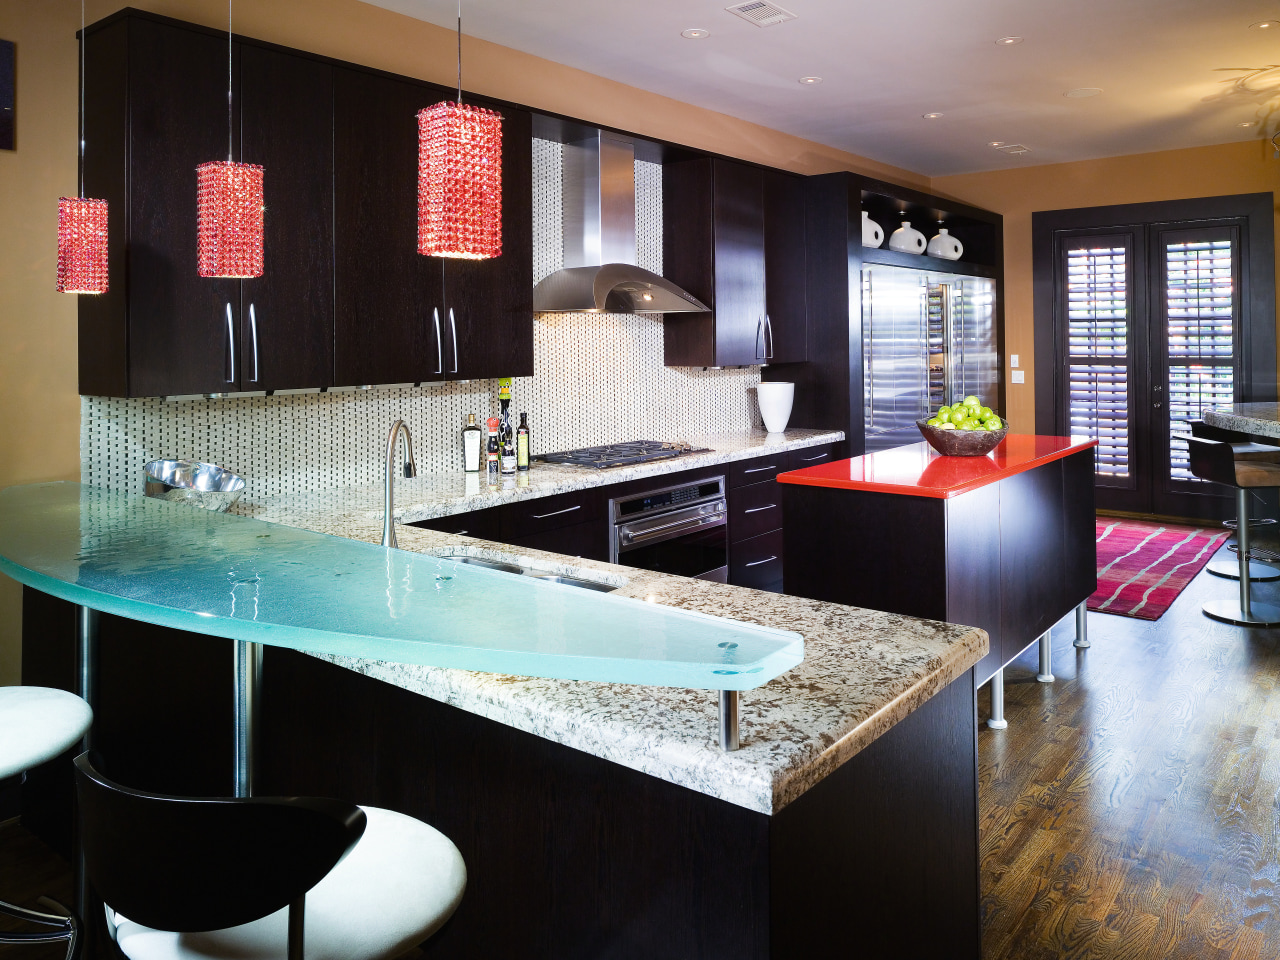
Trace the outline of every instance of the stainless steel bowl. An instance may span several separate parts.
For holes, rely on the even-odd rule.
[[[149,497],[171,501],[178,501],[217,512],[227,512],[244,491],[246,482],[242,477],[218,465],[189,460],[157,460],[147,464],[145,470],[145,494]]]

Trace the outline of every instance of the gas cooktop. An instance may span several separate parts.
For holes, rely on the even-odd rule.
[[[603,469],[674,458],[697,453],[711,452],[709,448],[695,448],[685,442],[667,442],[640,440],[535,456],[535,460],[550,463]]]

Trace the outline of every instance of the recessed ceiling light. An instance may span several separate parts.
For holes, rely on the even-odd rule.
[[[681,36],[688,39],[702,39],[709,37],[709,30],[701,28],[690,28],[682,31]]]
[[[1245,121],[1237,124],[1238,127],[1245,128],[1253,127],[1256,123],[1252,121]]]
[[[998,45],[1014,45],[1022,43],[1024,38],[1017,36],[1007,36],[998,39],[994,42]]]
[[[925,113],[927,114],[922,115],[922,118],[927,119],[937,119],[943,117],[943,113],[938,112]]]
[[[1100,88],[1092,87],[1082,87],[1066,91],[1063,96],[1067,98],[1076,99],[1095,97],[1104,91]]]
[[[822,78],[815,76],[800,77],[798,82],[804,85],[816,85],[822,83]]]
[[[1280,21],[1272,20],[1265,20],[1250,24],[1250,29],[1258,29],[1262,30],[1280,27]]]
[[[990,141],[988,145],[994,148],[1005,146],[1006,142],[1004,141]]]

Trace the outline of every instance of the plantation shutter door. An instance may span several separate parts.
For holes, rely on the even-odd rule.
[[[1132,413],[1133,354],[1130,321],[1132,311],[1131,242],[1128,235],[1065,238],[1061,247],[1063,283],[1059,287],[1066,342],[1061,353],[1067,357],[1064,386],[1067,402],[1060,408],[1066,416],[1064,433],[1098,439],[1095,455],[1096,483],[1104,486],[1135,487],[1131,442],[1133,434]]]

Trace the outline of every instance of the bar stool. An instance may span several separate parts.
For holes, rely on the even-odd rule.
[[[1280,463],[1280,447],[1255,442],[1249,435],[1212,426],[1201,420],[1191,420],[1190,424],[1192,436],[1208,440],[1230,443],[1236,459],[1253,460],[1274,460]],[[1280,580],[1280,569],[1255,561],[1255,557],[1249,556],[1249,570],[1250,580],[1258,582],[1268,582]],[[1206,568],[1213,575],[1227,579],[1239,580],[1239,564],[1230,560],[1210,561]],[[1275,524],[1276,520],[1269,518],[1250,518],[1249,523],[1251,534],[1257,527]],[[1238,525],[1236,519],[1223,520],[1223,526],[1235,531]],[[1232,549],[1239,550],[1239,542]]]
[[[1187,438],[1191,473],[1202,479],[1234,487],[1236,491],[1239,594],[1239,604],[1228,601],[1211,601],[1203,605],[1203,612],[1211,618],[1241,626],[1280,626],[1280,607],[1252,602],[1249,551],[1250,528],[1249,521],[1249,490],[1259,488],[1280,487],[1280,463],[1270,459],[1238,458],[1232,443],[1191,436]]]
[[[93,715],[89,705],[78,696],[58,689],[30,686],[0,686],[0,780],[15,776],[58,756],[78,742],[90,727]],[[0,913],[20,920],[55,929],[39,932],[0,931],[0,944],[27,944],[66,941],[68,960],[78,955],[80,944],[78,920],[68,910],[55,904],[62,914],[43,913],[0,902]]]

